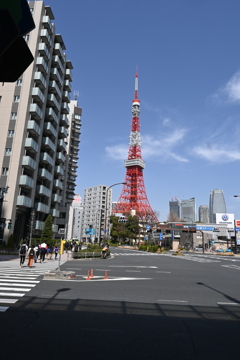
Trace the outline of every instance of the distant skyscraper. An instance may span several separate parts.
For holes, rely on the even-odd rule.
[[[214,214],[219,213],[225,213],[227,212],[226,207],[225,199],[224,197],[223,190],[216,189],[210,191],[209,210],[209,217],[210,223],[214,223]]]
[[[202,205],[200,206],[199,207],[199,221],[203,223],[209,223],[209,209],[207,205]]]
[[[169,201],[169,213],[172,214],[170,213],[175,213],[179,219],[180,217],[180,204],[178,200],[171,200],[173,201]]]
[[[186,200],[182,200],[181,203],[181,218],[187,220],[191,219],[193,223],[194,222],[196,221],[196,206],[195,199],[193,196],[193,198]]]

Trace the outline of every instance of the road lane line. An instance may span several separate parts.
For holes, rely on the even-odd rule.
[[[172,273],[169,271],[156,271],[156,273]]]
[[[0,277],[0,281],[3,282],[14,282],[19,283],[17,282],[24,283],[32,283],[36,284],[40,282],[41,281],[27,280],[18,280],[12,279],[14,280],[8,279],[4,279]]]
[[[17,302],[19,300],[17,299],[0,299],[0,303],[11,303],[12,304]]]
[[[0,296],[20,296],[21,297],[25,295],[26,294],[18,293],[13,293],[15,294],[10,293],[6,293],[2,292],[2,294],[0,291]],[[0,301],[1,303],[1,298]]]
[[[142,272],[139,270],[125,270],[125,272]]]
[[[1,307],[0,305],[0,312],[4,312],[10,307]]]
[[[34,287],[37,285],[35,284],[29,284],[29,283],[27,284],[23,283],[25,284],[15,283],[1,283],[0,281],[0,286],[19,286],[23,287],[27,286],[30,287]]]
[[[12,288],[4,287],[0,287],[0,290],[3,291],[29,291],[32,289],[28,288],[14,288],[10,287]]]
[[[228,302],[217,302],[218,305],[229,305],[236,306],[240,306],[240,303]]]
[[[188,301],[182,300],[156,300],[159,302],[173,302],[176,303],[174,302],[181,303],[188,303]]]

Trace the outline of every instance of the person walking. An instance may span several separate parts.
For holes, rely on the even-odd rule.
[[[38,243],[34,248],[35,254],[34,258],[34,262],[37,263],[37,261],[39,254],[39,248]]]
[[[20,246],[19,252],[20,260],[20,267],[22,267],[25,261],[25,259],[27,252],[28,248],[26,244],[26,242],[22,242],[24,243]]]
[[[57,256],[59,252],[59,248],[57,244],[56,243],[54,250],[55,256],[55,260],[57,260]]]
[[[47,249],[47,245],[44,241],[40,246],[40,263],[44,262]]]
[[[28,263],[28,267],[32,267],[35,255],[34,245],[31,245],[31,246],[28,251],[28,260],[29,258]]]

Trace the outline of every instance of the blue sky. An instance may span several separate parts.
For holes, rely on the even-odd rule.
[[[228,213],[235,213],[235,218],[240,219],[240,199],[232,197],[240,192],[239,170],[240,162],[240,25],[239,17],[240,9],[240,0],[114,0],[88,0],[76,1],[50,0],[44,4],[52,6],[57,32],[62,34],[67,50],[67,57],[73,62],[73,90],[79,91],[79,105],[83,108],[78,177],[76,192],[82,195],[85,188],[102,184],[109,185],[124,181],[125,175],[124,160],[127,156],[131,119],[131,103],[134,96],[134,80],[136,64],[139,70],[139,97],[141,101],[141,116],[142,155],[146,163],[144,174],[146,191],[152,208],[160,212],[159,221],[166,220],[169,210],[168,202],[173,197],[179,196],[184,199],[195,197],[197,206],[208,204],[210,190],[218,188],[224,191]],[[115,186],[113,190],[113,200],[117,200],[121,191],[121,186]]]

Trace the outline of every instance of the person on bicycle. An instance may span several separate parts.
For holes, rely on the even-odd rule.
[[[106,244],[103,246],[102,253],[102,258],[105,259],[106,259],[107,255],[108,248]]]

